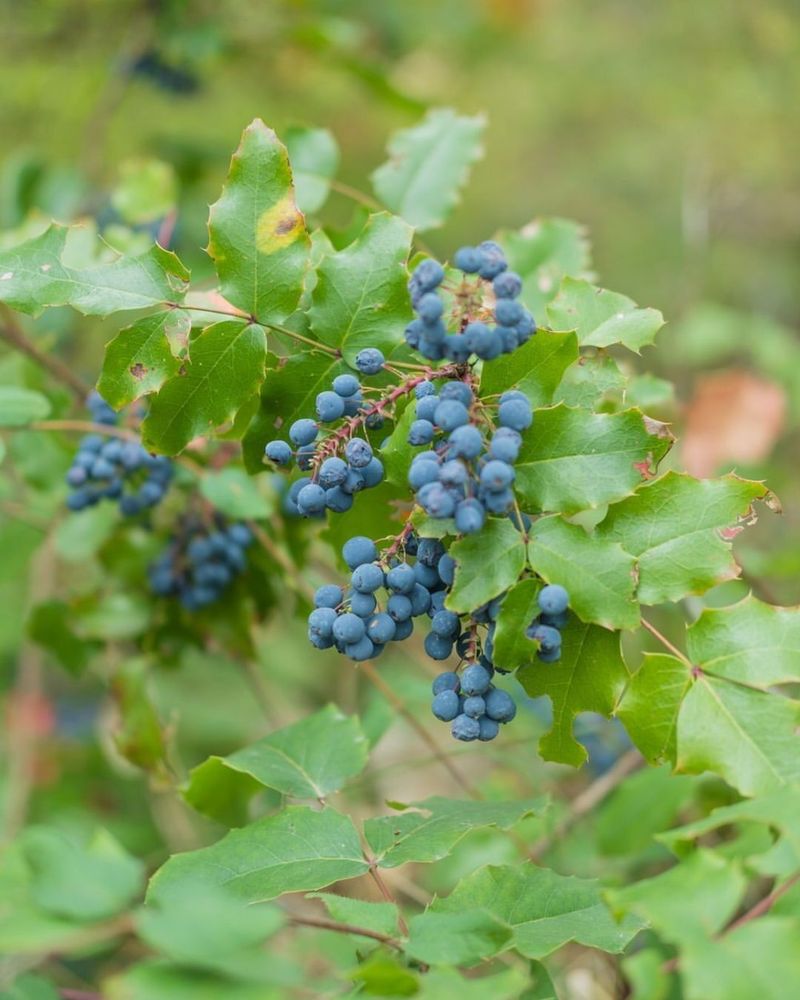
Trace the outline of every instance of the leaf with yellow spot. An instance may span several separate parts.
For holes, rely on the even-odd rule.
[[[208,253],[214,261],[222,295],[232,304],[265,324],[283,322],[296,308],[301,294],[311,246],[303,215],[298,208],[287,151],[275,133],[257,118],[244,131],[240,145],[232,159],[228,177],[220,199],[210,208]]]

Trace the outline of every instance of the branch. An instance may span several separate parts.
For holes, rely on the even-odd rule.
[[[289,920],[293,925],[306,926],[334,931],[339,933],[356,935],[373,939],[383,943],[399,951],[403,950],[401,943],[396,939],[390,936],[368,928],[335,921],[331,919],[319,917],[306,917],[290,915]]]
[[[44,352],[27,336],[19,324],[16,316],[7,306],[0,304],[0,313],[4,321],[0,328],[0,338],[11,347],[26,356],[47,372],[57,381],[67,386],[73,394],[78,404],[83,405],[91,389],[68,365],[57,357]]]
[[[648,621],[642,617],[641,622],[642,626],[647,630],[667,649],[690,669],[694,669],[694,666],[685,654],[679,649]]]
[[[550,833],[539,839],[529,850],[528,857],[536,862],[581,819],[595,808],[616,788],[622,783],[629,774],[641,767],[644,761],[640,753],[636,749],[631,749],[621,756],[609,770],[593,782],[573,800],[569,811]]]

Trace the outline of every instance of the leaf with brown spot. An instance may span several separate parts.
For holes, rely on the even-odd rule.
[[[167,380],[180,372],[180,356],[189,334],[191,323],[188,313],[179,309],[172,309],[144,317],[122,331],[107,345],[98,389],[112,407],[119,409],[144,396],[158,391]]]

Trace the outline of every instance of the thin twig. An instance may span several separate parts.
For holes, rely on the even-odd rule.
[[[641,622],[642,626],[650,632],[659,642],[688,667],[692,669],[693,665],[686,655],[669,640],[654,626],[642,617]]]
[[[294,925],[311,927],[329,930],[344,934],[352,934],[377,940],[399,951],[403,950],[402,944],[396,938],[368,928],[340,922],[330,919],[319,917],[308,917],[292,915],[289,918],[290,923]]]
[[[621,756],[609,770],[593,782],[572,801],[569,811],[550,833],[539,839],[528,851],[528,857],[536,862],[581,819],[599,805],[628,775],[643,765],[644,759],[637,750],[631,749]]]
[[[91,433],[109,436],[136,443],[140,443],[141,439],[138,433],[129,429],[110,425],[95,423],[89,420],[73,419],[38,420],[28,425],[30,429],[44,431],[63,431],[87,434]]]
[[[0,304],[0,313],[4,321],[0,328],[0,338],[13,348],[26,356],[51,375],[55,379],[69,388],[78,403],[83,405],[91,389],[68,365],[56,356],[44,352],[28,337],[20,325],[15,314],[7,306]]]
[[[382,678],[371,662],[365,661],[359,664],[362,672],[367,678],[387,699],[394,708],[409,724],[417,733],[430,749],[434,757],[448,772],[457,783],[471,798],[478,799],[482,798],[479,792],[470,785],[436,743],[427,730],[419,721],[402,700]]]

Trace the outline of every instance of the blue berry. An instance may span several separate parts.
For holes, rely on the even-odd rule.
[[[444,545],[439,539],[423,537],[419,540],[417,554],[417,560],[427,567],[435,568],[444,554]]]
[[[421,419],[433,423],[435,417],[435,413],[440,401],[436,394],[432,393],[424,396],[417,400],[416,405],[416,415],[417,419]]]
[[[366,440],[359,438],[354,438],[347,442],[345,449],[345,455],[348,462],[352,468],[359,469],[366,467],[374,456],[370,444]]]
[[[444,277],[444,269],[438,261],[431,259],[426,259],[419,264],[413,273],[413,280],[422,292],[426,292],[430,291],[437,287],[442,281]]]
[[[386,609],[388,613],[395,622],[399,623],[411,618],[413,608],[410,598],[404,594],[394,593],[389,598],[386,605]]]
[[[485,715],[478,720],[479,726],[479,732],[478,739],[483,742],[487,742],[493,740],[499,734],[499,724],[494,720]]]
[[[329,457],[324,460],[319,469],[318,479],[321,486],[327,489],[333,487],[341,485],[347,477],[348,469],[347,463],[337,457]]]
[[[436,390],[434,384],[428,380],[423,380],[416,385],[414,391],[415,397],[418,399],[435,394]]]
[[[344,399],[334,391],[330,390],[326,390],[318,394],[316,398],[316,411],[318,419],[323,422],[331,422],[341,418],[344,414],[345,406]]]
[[[308,617],[308,623],[309,633],[325,638],[330,638],[333,634],[333,626],[337,618],[336,612],[333,608],[321,607],[313,610]]]
[[[427,324],[434,324],[441,316],[444,308],[443,303],[439,296],[434,292],[428,292],[421,297],[416,307],[419,317]]]
[[[557,615],[566,611],[569,604],[569,595],[565,588],[557,584],[552,584],[544,587],[539,593],[537,601],[541,610],[546,613],[552,615]]]
[[[304,418],[296,421],[290,426],[289,435],[291,441],[298,446],[310,445],[316,438],[318,429],[317,424],[314,420]]]
[[[357,378],[353,374],[346,373],[336,376],[333,381],[332,388],[335,393],[344,398],[350,398],[359,392],[360,384]]]
[[[513,327],[524,318],[524,307],[518,302],[509,298],[501,298],[496,302],[495,311],[495,316],[498,323],[503,326]]]
[[[497,722],[506,723],[512,720],[516,714],[516,705],[512,697],[504,690],[493,688],[484,695],[485,709],[485,714],[491,719]]]
[[[364,374],[369,375],[375,375],[380,371],[386,361],[381,351],[375,348],[367,348],[360,351],[357,355],[355,361],[356,368]]]
[[[346,655],[355,661],[360,662],[370,659],[375,655],[375,647],[369,637],[365,635],[353,643],[346,643],[344,649]]]
[[[306,516],[317,514],[325,510],[326,504],[326,493],[322,486],[315,483],[310,483],[300,490],[296,502],[301,515]]]
[[[416,582],[416,578],[413,567],[407,563],[402,563],[390,569],[386,576],[386,587],[396,593],[408,594],[412,591]]]
[[[479,430],[471,425],[465,425],[456,428],[448,437],[449,453],[455,457],[461,457],[469,459],[476,458],[480,453],[483,447],[483,439]]]
[[[477,695],[483,695],[488,689],[491,681],[491,677],[488,671],[484,667],[479,664],[472,664],[463,671],[461,678],[461,688],[463,693],[468,696]]]
[[[343,513],[351,509],[353,505],[353,495],[345,492],[339,485],[326,490],[326,508],[335,513]]]
[[[454,517],[457,531],[462,534],[470,534],[478,532],[484,525],[486,517],[485,510],[480,502],[473,498],[469,498],[456,505]]]
[[[429,444],[432,440],[434,436],[434,426],[430,421],[423,419],[417,419],[410,425],[408,436],[408,443],[414,446],[419,446]]]
[[[514,299],[518,297],[522,289],[522,279],[517,273],[506,270],[493,279],[493,287],[494,293],[497,299]]]
[[[450,399],[440,402],[437,406],[435,411],[434,418],[436,425],[446,431],[452,431],[459,427],[468,423],[469,419],[469,413],[465,406],[457,400]]]
[[[451,732],[454,737],[461,741],[472,741],[478,739],[480,732],[480,726],[478,720],[469,717],[461,713],[452,721]]]
[[[460,621],[459,617],[456,613],[446,609],[443,609],[435,613],[431,621],[431,631],[443,638],[450,640],[454,640],[457,636],[460,630]]]
[[[396,622],[396,630],[394,638],[394,641],[402,641],[408,639],[413,632],[414,628],[413,622],[410,617],[408,619]]]
[[[438,635],[433,632],[429,632],[424,641],[424,648],[427,654],[433,659],[439,661],[447,659],[452,653],[453,644],[451,640]]]
[[[438,482],[439,468],[438,464],[431,462],[421,462],[412,465],[409,470],[408,478],[409,484],[415,491],[427,484]]]
[[[382,462],[374,456],[361,471],[362,476],[363,475],[366,488],[371,488],[376,486],[384,479],[384,468]]]
[[[495,241],[483,241],[478,248],[482,253],[483,258],[481,267],[479,272],[481,277],[487,280],[492,280],[508,267],[502,248]]]
[[[525,399],[511,399],[500,404],[498,411],[498,418],[500,425],[521,432],[531,426],[533,419],[530,403]]]
[[[367,563],[361,565],[354,570],[352,574],[351,580],[354,590],[363,593],[373,593],[384,585],[384,574],[380,567],[375,563]]]
[[[517,460],[521,445],[521,437],[518,432],[505,427],[500,427],[493,436],[489,448],[489,455],[494,459],[510,464]]]
[[[314,595],[314,603],[316,608],[335,608],[341,604],[343,600],[343,594],[342,590],[339,586],[332,584],[326,584],[318,588]]]
[[[342,553],[345,562],[352,571],[362,564],[377,561],[378,555],[377,549],[373,541],[365,536],[355,536],[347,541],[343,546]]]
[[[366,627],[364,621],[358,616],[350,612],[346,612],[338,615],[332,626],[332,631],[335,639],[343,643],[348,644],[358,642],[366,633]]]
[[[515,475],[513,467],[505,462],[496,459],[492,459],[486,463],[483,467],[480,474],[480,479],[481,485],[487,489],[495,492],[499,492],[505,489],[514,481]]]
[[[456,563],[449,555],[443,555],[437,565],[438,572],[442,582],[449,586],[453,585]]]
[[[469,474],[467,469],[463,463],[455,458],[444,463],[439,470],[439,481],[446,486],[463,486],[467,481]]]
[[[373,593],[367,594],[355,591],[350,594],[350,609],[352,613],[363,619],[369,619],[375,612],[377,605],[377,601]]]
[[[458,249],[455,254],[453,260],[456,267],[468,274],[476,273],[480,270],[483,263],[483,255],[477,248],[466,246]]]
[[[562,642],[562,638],[559,630],[550,626],[539,623],[535,623],[525,631],[529,638],[539,643],[540,649],[546,652],[560,649]]]
[[[373,643],[385,644],[394,638],[396,631],[396,624],[389,614],[385,613],[380,613],[373,616],[367,623],[367,634]]]
[[[429,610],[431,603],[431,594],[428,588],[417,582],[408,596],[411,602],[412,608],[412,616],[416,617],[423,614]]]
[[[448,722],[452,721],[459,715],[460,709],[459,697],[455,691],[450,689],[445,689],[435,694],[431,707],[433,715],[441,721]]]
[[[366,487],[366,480],[362,471],[349,467],[344,480],[338,488],[352,497],[352,494],[359,492]]]
[[[465,698],[462,708],[463,713],[471,718],[478,719],[485,714],[486,708],[483,697],[476,695]]]
[[[459,381],[450,381],[445,384],[440,391],[439,396],[440,400],[456,399],[466,407],[471,406],[474,401],[474,395],[471,389],[466,383]]]
[[[466,337],[462,334],[456,334],[447,337],[444,347],[445,355],[451,360],[456,363],[462,364],[467,362],[471,353]]]

